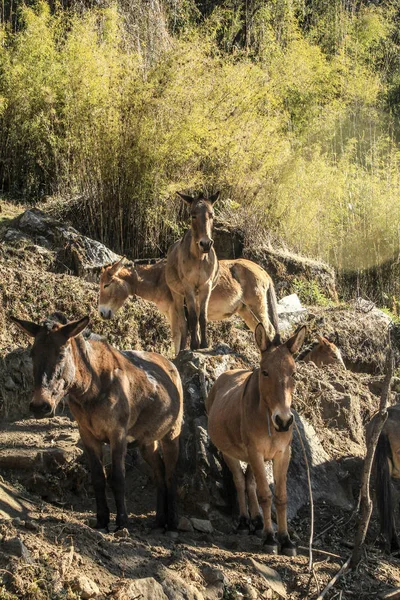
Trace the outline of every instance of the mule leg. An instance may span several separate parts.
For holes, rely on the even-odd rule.
[[[176,468],[179,452],[179,437],[172,439],[165,438],[161,440],[161,444],[163,456],[163,460],[165,469],[165,478],[167,490],[167,526],[168,530],[176,530],[178,525],[176,502]]]
[[[110,483],[116,503],[116,530],[126,527],[128,523],[128,518],[125,500],[125,461],[127,446],[126,437],[123,435],[114,440],[113,438],[110,443],[111,455],[111,468]]]
[[[260,321],[262,323],[266,331],[269,335],[273,335],[271,339],[275,336],[275,331],[268,317],[268,313],[266,311],[266,305],[260,302],[260,306],[256,307],[242,304],[242,306],[238,309],[238,313],[245,322],[249,329],[254,332],[257,325]]]
[[[193,350],[197,350],[200,345],[200,339],[198,333],[198,317],[196,305],[196,300],[194,292],[191,290],[185,290],[185,296],[188,312],[188,322],[191,339],[190,348]]]
[[[246,485],[245,476],[240,465],[240,461],[224,454],[223,455],[224,459],[232,474],[238,497],[239,507],[239,523],[236,531],[240,534],[249,534],[249,518],[246,500]]]
[[[291,541],[287,529],[287,496],[286,483],[288,467],[290,459],[291,449],[289,444],[285,451],[277,453],[273,460],[273,471],[275,490],[275,504],[277,516],[278,535],[278,539],[281,545],[282,553],[288,556],[296,556],[297,552],[295,543]]]
[[[200,348],[208,348],[207,329],[207,320],[208,306],[211,293],[212,283],[204,287],[201,292],[199,296],[199,304],[200,308],[199,313],[200,335],[201,335]]]
[[[94,489],[96,501],[97,521],[95,527],[97,529],[108,529],[110,514],[106,498],[106,481],[102,461],[102,444],[97,440],[86,430],[80,428],[80,433],[89,463],[92,483]]]
[[[260,513],[260,509],[257,496],[257,489],[254,474],[252,470],[250,465],[248,465],[246,471],[246,487],[251,523],[252,527],[256,533],[262,532],[263,528],[263,522],[262,517]]]
[[[264,459],[262,455],[254,449],[249,454],[249,461],[255,477],[257,488],[259,503],[262,509],[264,520],[264,527],[263,531],[264,543],[264,548],[267,553],[276,554],[278,551],[278,545],[274,533],[271,516],[272,498],[272,494],[268,484],[267,476],[266,476]]]
[[[174,303],[170,311],[170,321],[175,351],[176,356],[182,350],[186,349],[187,333],[187,323],[184,308],[184,296],[172,292]]]
[[[157,489],[156,523],[156,527],[165,527],[167,519],[167,492],[165,480],[165,473],[164,464],[160,455],[157,442],[152,442],[151,444],[140,446],[141,453],[144,459],[148,464],[152,471],[153,479],[156,485]]]

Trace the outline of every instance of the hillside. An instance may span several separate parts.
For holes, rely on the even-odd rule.
[[[357,523],[352,512],[357,499],[360,467],[364,449],[364,425],[376,408],[381,387],[387,317],[369,306],[336,304],[308,307],[309,342],[314,332],[337,333],[346,364],[359,372],[343,371],[339,368],[298,364],[297,384],[294,402],[311,466],[316,517],[314,538],[316,579],[307,574],[307,547],[310,521],[304,461],[298,439],[294,439],[292,464],[288,483],[290,528],[301,549],[297,558],[267,556],[260,551],[261,540],[254,536],[240,537],[232,533],[231,503],[233,498],[218,455],[208,440],[204,410],[204,395],[220,372],[230,367],[253,367],[258,361],[252,337],[238,318],[210,326],[213,351],[202,353],[185,352],[177,362],[185,389],[185,423],[182,434],[179,474],[179,503],[182,528],[176,541],[153,529],[154,509],[154,489],[148,471],[136,450],[131,448],[127,460],[127,492],[130,526],[121,536],[96,532],[88,527],[95,506],[87,465],[78,441],[78,431],[64,406],[55,418],[39,422],[27,418],[32,386],[29,354],[25,351],[28,341],[8,320],[11,314],[37,321],[55,310],[65,311],[71,319],[90,313],[93,331],[102,334],[117,347],[155,350],[171,354],[169,327],[153,306],[138,299],[128,302],[113,321],[101,321],[97,314],[98,285],[71,274],[67,264],[59,265],[61,247],[48,243],[43,235],[30,240],[27,231],[17,230],[18,220],[3,224],[0,259],[1,321],[0,353],[1,411],[4,425],[0,434],[0,469],[3,479],[0,493],[1,525],[0,562],[3,570],[1,593],[4,600],[90,597],[132,599],[139,593],[150,599],[161,593],[157,581],[168,600],[227,598],[274,598],[273,584],[262,575],[262,564],[277,570],[290,600],[314,597],[338,569],[349,552]],[[344,599],[356,595],[366,600],[399,585],[399,561],[396,556],[386,557],[379,545],[377,521],[372,519],[367,546],[368,558],[357,573],[347,577],[338,587]],[[145,584],[143,578],[155,578]]]

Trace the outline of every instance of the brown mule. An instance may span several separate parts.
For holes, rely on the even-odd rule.
[[[183,238],[171,246],[168,250],[166,268],[166,282],[172,293],[177,318],[181,333],[180,349],[184,349],[186,338],[186,323],[184,309],[184,301],[188,311],[188,323],[191,339],[190,346],[192,350],[208,347],[207,334],[207,314],[210,295],[218,280],[219,265],[217,257],[213,247],[212,230],[214,214],[213,207],[220,193],[216,193],[207,199],[202,196],[196,199],[182,194],[178,195],[190,206],[191,224],[191,229],[187,231]],[[200,326],[200,338],[198,331]]]
[[[374,459],[375,485],[376,502],[379,515],[381,534],[385,540],[386,550],[390,552],[396,552],[400,550],[400,545],[395,525],[392,485],[391,478],[400,479],[400,403],[388,408],[388,416],[379,438]],[[375,417],[374,416],[371,420],[367,427],[366,433],[367,445],[371,436]]]
[[[57,313],[42,325],[14,318],[12,319],[25,333],[34,338],[32,353],[34,381],[34,392],[30,407],[36,418],[52,416],[59,401],[67,394],[70,408],[78,424],[81,438],[88,456],[97,506],[97,528],[107,528],[110,520],[106,497],[106,483],[102,461],[102,443],[110,443],[112,465],[110,482],[115,498],[117,513],[116,521],[117,529],[126,526],[128,519],[125,503],[125,459],[127,442],[136,440],[144,458],[152,468],[157,487],[157,525],[176,529],[175,469],[178,457],[183,408],[183,393],[179,373],[173,364],[159,354],[143,352],[120,352],[101,339],[86,339],[80,334],[89,324],[89,316],[69,323],[62,314]],[[158,449],[158,440],[162,450],[162,459]]]
[[[244,259],[219,261],[219,275],[217,283],[211,293],[208,308],[207,321],[219,321],[230,317],[238,313],[253,332],[260,321],[266,330],[273,337],[278,330],[277,304],[274,287],[271,278],[262,268],[252,261]],[[186,344],[186,320],[181,324],[182,315],[177,313],[172,293],[166,282],[165,274],[166,260],[161,260],[154,264],[145,265],[135,264],[124,265],[122,259],[102,270],[100,281],[99,312],[103,318],[112,318],[129,296],[137,295],[156,304],[158,308],[167,318],[170,324],[176,355]]]
[[[295,366],[293,355],[298,352],[304,340],[306,330],[303,325],[285,344],[281,344],[279,336],[269,339],[264,327],[260,323],[255,330],[255,339],[261,353],[260,366],[252,372],[245,370],[234,370],[223,373],[217,380],[211,389],[206,402],[208,417],[208,429],[211,440],[222,453],[227,464],[232,473],[238,495],[240,514],[238,531],[249,531],[249,513],[253,526],[259,530],[262,526],[258,500],[261,504],[264,520],[263,525],[264,547],[268,553],[277,553],[279,540],[282,553],[291,556],[296,555],[296,546],[290,539],[287,529],[286,508],[287,504],[286,481],[291,449],[293,415],[291,411]],[[272,494],[269,487],[264,462],[272,459],[275,488],[275,503],[277,515],[278,542],[275,537],[271,517]],[[239,461],[249,463],[244,475]],[[249,512],[246,505],[246,491],[248,498]]]
[[[339,364],[346,368],[339,348],[333,343],[323,336],[317,335],[318,343],[307,353],[300,359],[304,362],[313,362],[316,366],[320,367],[324,365],[335,364]]]

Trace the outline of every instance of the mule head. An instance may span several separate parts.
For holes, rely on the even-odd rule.
[[[36,418],[42,418],[50,416],[54,413],[59,402],[66,394],[74,379],[75,369],[70,340],[81,333],[87,326],[90,318],[86,316],[79,320],[68,323],[65,318],[50,319],[39,325],[33,322],[22,320],[12,317],[12,321],[25,333],[34,338],[31,354],[33,365],[34,389],[33,398],[30,404],[30,409]]]
[[[318,365],[340,364],[346,369],[340,350],[334,343],[330,341],[325,337],[318,335],[317,336],[318,345],[313,349],[313,361]]]
[[[191,228],[194,241],[198,246],[200,251],[205,254],[209,253],[214,243],[212,237],[212,233],[214,214],[213,206],[219,196],[219,191],[208,198],[204,198],[202,194],[199,198],[195,198],[177,192],[180,197],[189,205],[191,218]]]
[[[263,325],[259,323],[255,330],[255,339],[261,354],[259,374],[259,388],[260,398],[266,405],[271,417],[272,423],[276,431],[281,432],[288,431],[293,422],[293,414],[291,410],[292,397],[294,386],[295,361],[293,357],[300,349],[304,341],[306,330],[305,326],[300,327],[288,341],[282,344],[279,334],[270,339]]]
[[[119,276],[121,271],[124,267],[123,262],[125,257],[108,266],[103,269],[100,278],[100,286],[99,305],[98,309],[101,316],[105,319],[111,319],[114,315],[122,306],[129,296],[129,290],[127,282]]]

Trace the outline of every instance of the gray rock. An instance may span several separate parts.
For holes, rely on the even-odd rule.
[[[211,533],[213,532],[213,528],[211,523],[209,520],[205,520],[196,518],[191,518],[191,522],[195,530],[205,533]]]
[[[292,294],[281,299],[278,303],[277,309],[280,329],[281,333],[291,332],[299,323],[304,321],[308,311],[303,307],[297,294]]]
[[[10,538],[4,541],[2,545],[2,549],[8,554],[22,558],[25,562],[31,564],[33,561],[30,553],[19,537],[13,537],[15,538]]]
[[[204,595],[205,600],[218,600],[223,599],[225,586],[222,582],[216,582],[218,583],[208,585],[205,590]]]
[[[193,532],[193,527],[190,521],[188,518],[183,516],[184,517],[180,517],[178,524],[178,530],[180,531],[189,532]]]
[[[57,269],[80,276],[89,281],[97,281],[102,267],[121,258],[101,243],[80,234],[76,229],[61,222],[53,219],[41,210],[33,208],[26,211],[11,222],[11,227],[3,234],[7,240],[29,239],[35,244],[46,249],[50,248],[58,252],[57,261]]]
[[[162,587],[168,599],[169,600],[205,600],[204,595],[192,585],[188,583],[174,571],[164,567],[160,573],[160,577],[162,582]]]
[[[140,600],[168,600],[169,597],[165,594],[162,586],[152,577],[137,579],[128,584],[118,585],[113,591],[112,597],[116,600],[135,600],[140,598]]]
[[[222,570],[218,568],[213,567],[206,565],[200,569],[204,578],[204,579],[208,585],[211,585],[219,583],[227,583],[226,579]]]
[[[72,591],[76,592],[83,600],[88,600],[92,598],[95,598],[100,595],[100,590],[96,583],[85,575],[79,575],[70,583]]]

